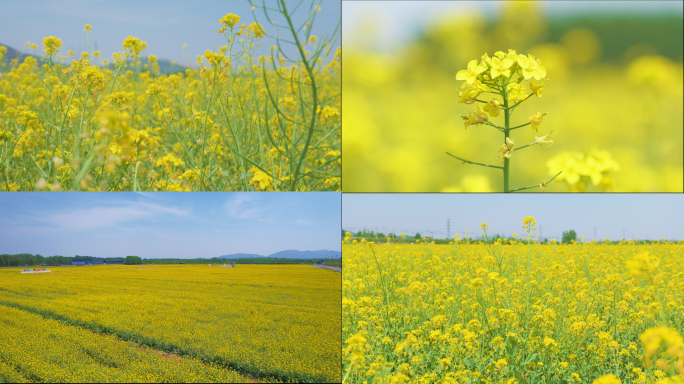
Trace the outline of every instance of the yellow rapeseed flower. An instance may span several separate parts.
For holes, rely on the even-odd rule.
[[[228,28],[232,29],[240,20],[240,17],[234,14],[230,13],[229,13],[219,20],[219,22],[225,24]]]
[[[46,57],[51,57],[58,53],[62,45],[62,41],[54,36],[50,36],[43,39],[44,52]]]

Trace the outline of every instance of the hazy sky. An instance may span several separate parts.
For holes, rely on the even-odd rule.
[[[342,5],[343,39],[349,44],[359,37],[359,31],[366,31],[371,24],[378,41],[382,42],[381,49],[392,49],[408,39],[414,37],[416,33],[433,20],[441,18],[446,14],[465,11],[470,12],[477,12],[487,17],[492,17],[499,13],[501,7],[504,2],[500,1],[344,1]],[[546,14],[552,17],[561,17],[582,14],[653,14],[684,15],[684,2],[679,1],[546,1],[539,3]]]
[[[684,194],[614,194],[378,194],[344,194],[342,199],[343,207],[343,229],[357,231],[364,228],[372,231],[414,234],[418,232],[425,236],[430,230],[434,237],[446,238],[447,219],[450,220],[451,236],[457,233],[463,234],[467,227],[471,236],[480,235],[480,223],[487,222],[490,232],[510,236],[513,232],[521,235],[523,217],[534,216],[543,237],[560,239],[563,231],[574,229],[578,237],[584,233],[586,241],[593,239],[595,227],[598,239],[618,239],[623,237],[623,228],[626,238],[659,239],[663,236],[672,240],[684,238]]]
[[[186,64],[182,44],[187,43],[191,59],[190,64],[196,63],[195,57],[202,54],[207,50],[216,50],[220,46],[227,45],[225,38],[216,31],[220,26],[219,20],[228,13],[233,13],[241,17],[240,23],[251,24],[254,20],[248,0],[232,0],[228,1],[214,0],[191,1],[169,0],[96,0],[92,1],[72,0],[53,1],[49,0],[3,0],[0,4],[0,44],[7,45],[24,52],[24,42],[31,41],[39,46],[35,53],[42,56],[42,39],[47,36],[55,36],[63,40],[62,54],[71,49],[77,54],[86,49],[85,23],[92,25],[91,44],[95,43],[103,58],[111,59],[111,54],[122,50],[122,40],[130,35],[137,37],[149,44],[142,56],[154,54],[160,59],[166,59]],[[319,37],[333,32],[341,18],[341,5],[339,0],[324,0],[314,22],[312,33]],[[311,1],[304,2],[295,13],[293,21],[298,26],[306,19]],[[255,11],[258,22],[263,25],[267,33],[274,35],[277,28],[271,25],[265,17],[262,9],[258,7]],[[273,39],[261,40],[263,54],[267,54],[274,43]],[[268,14],[276,24],[286,24],[283,17],[273,12]],[[286,3],[290,11],[300,2],[291,0]],[[275,0],[266,0],[266,6],[277,8]],[[285,30],[279,30],[280,36],[292,40]],[[253,0],[254,4],[261,5],[263,0]],[[341,46],[339,36],[334,47]]]
[[[280,192],[276,193],[234,192],[163,192],[145,193],[123,192],[70,192],[48,193],[31,192],[11,193],[0,193],[0,254],[30,253],[45,256],[60,255],[64,256],[85,255],[101,257],[122,257],[136,255],[145,258],[208,258],[235,253],[251,253],[267,255],[284,250],[327,250],[340,251],[341,236],[340,227],[340,193],[328,192]]]

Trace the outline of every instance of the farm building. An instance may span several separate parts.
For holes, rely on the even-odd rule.
[[[91,257],[74,257],[70,263],[70,265],[101,265],[105,262],[103,258]]]
[[[94,257],[74,257],[69,265],[113,265],[118,264],[116,265],[121,265],[125,264],[124,259],[110,259]]]

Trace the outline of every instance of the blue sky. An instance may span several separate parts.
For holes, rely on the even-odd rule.
[[[363,228],[384,233],[388,232],[427,235],[429,230],[434,237],[446,238],[447,219],[450,220],[451,236],[457,233],[463,234],[467,227],[471,236],[479,236],[481,222],[487,223],[491,233],[497,233],[509,236],[513,233],[521,234],[523,217],[534,216],[543,237],[560,239],[563,231],[574,229],[578,237],[583,234],[586,240],[593,240],[595,227],[598,239],[623,239],[623,230],[626,238],[657,239],[664,237],[671,240],[684,239],[684,195],[680,194],[453,194],[344,194],[342,199],[343,207],[343,219],[342,224],[344,229],[357,231]]]
[[[62,54],[71,49],[78,55],[86,49],[85,24],[92,25],[91,44],[95,43],[103,58],[111,59],[111,54],[122,50],[122,40],[130,35],[137,37],[149,44],[142,56],[153,54],[160,58],[186,63],[182,47],[187,42],[191,60],[190,64],[196,63],[196,56],[227,44],[224,37],[218,34],[219,20],[229,12],[241,17],[240,23],[251,24],[254,20],[248,0],[212,1],[146,0],[89,1],[75,0],[52,1],[48,0],[2,0],[0,10],[0,43],[24,51],[24,42],[31,41],[39,46],[35,53],[42,56],[42,39],[47,36],[55,36],[63,40]],[[332,34],[341,17],[341,5],[339,0],[324,0],[314,22],[312,33],[319,37]],[[305,21],[311,1],[306,1],[294,14],[293,22],[298,25]],[[275,35],[277,28],[271,25],[264,16],[263,9],[259,8],[255,10],[258,22],[263,25],[267,33]],[[261,39],[262,54],[267,54],[275,39]],[[273,13],[269,14],[276,23],[285,24],[284,17]],[[300,2],[291,0],[286,3],[290,11]],[[266,6],[276,8],[275,0],[266,0]],[[292,38],[286,35],[288,31],[280,30],[278,36]],[[262,0],[252,0],[257,5],[262,4]],[[334,47],[340,46],[339,36]]]
[[[344,1],[342,6],[343,38],[346,42],[345,46],[353,44],[355,40],[363,37],[371,27],[383,50],[390,50],[398,47],[411,38],[427,24],[442,17],[446,14],[461,12],[475,12],[486,17],[491,17],[499,13],[501,7],[504,2],[500,1]],[[581,14],[637,14],[646,15],[653,14],[684,15],[684,2],[679,1],[545,1],[539,3],[546,14],[552,17],[562,17]]]
[[[136,255],[145,258],[209,258],[232,253],[251,253],[267,255],[284,250],[326,250],[340,251],[341,236],[340,227],[340,193],[328,192],[288,193],[220,192],[157,192],[151,193],[117,192],[71,192],[49,193],[28,192],[8,193],[0,193],[0,254],[30,253],[44,256],[61,255],[65,256],[84,255],[103,257],[122,257]]]

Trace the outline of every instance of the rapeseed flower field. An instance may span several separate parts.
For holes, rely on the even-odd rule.
[[[303,29],[290,23],[284,34],[298,49],[298,56],[286,56],[275,38],[270,55],[257,57],[254,50],[267,37],[260,23],[240,24],[240,15],[228,14],[217,20],[216,29],[226,38],[226,45],[197,57],[197,68],[170,75],[161,73],[157,58],[153,53],[142,59],[143,50],[154,49],[133,35],[123,39],[121,51],[113,53],[113,60],[101,59],[101,52],[85,52],[78,58],[62,51],[62,40],[50,35],[43,39],[43,58],[26,57],[23,62],[2,60],[7,48],[0,47],[0,190],[11,191],[75,190],[92,191],[276,191],[341,190],[340,71],[341,50],[336,44],[337,31],[330,36],[313,36],[310,28],[320,7],[311,7]],[[282,0],[276,10],[289,22],[292,15]],[[83,32],[87,35],[94,27],[86,25]]]
[[[36,275],[21,275],[18,269],[4,269],[0,281],[0,332],[3,336],[3,346],[0,350],[0,381],[92,382],[116,381],[137,382],[252,382],[339,382],[341,378],[340,274],[328,270],[297,265],[237,265],[234,269],[203,265],[183,266],[119,266],[53,267],[51,273]]]
[[[345,265],[343,273],[343,370],[345,383],[679,383],[684,380],[684,273],[680,267],[684,261],[684,243],[662,241],[642,245],[630,240],[614,244],[603,242],[560,244],[554,242],[539,244],[525,240],[462,243],[456,238],[451,244],[437,245],[425,242],[403,244],[358,242],[347,237],[343,246]],[[529,216],[523,223],[527,231],[534,229],[535,219]],[[487,226],[484,222],[481,228],[486,235]]]

